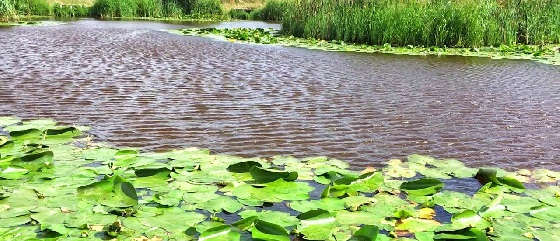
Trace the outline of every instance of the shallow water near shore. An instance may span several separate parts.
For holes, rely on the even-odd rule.
[[[413,153],[422,153],[438,157],[454,157],[472,166],[497,166],[509,169],[542,167],[559,170],[560,151],[560,68],[528,61],[492,60],[486,58],[417,56],[329,52],[283,47],[233,43],[197,37],[178,36],[160,30],[193,27],[281,27],[276,24],[244,21],[224,23],[191,23],[173,24],[139,21],[109,21],[81,20],[57,26],[33,26],[0,28],[0,113],[32,119],[45,117],[68,123],[93,126],[92,134],[99,140],[119,146],[138,147],[147,150],[164,150],[189,146],[204,147],[216,152],[247,156],[293,155],[302,157],[322,155],[349,161],[353,167],[380,166],[389,158],[400,158]]]

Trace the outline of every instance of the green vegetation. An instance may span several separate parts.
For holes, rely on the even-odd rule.
[[[265,5],[251,12],[251,19],[265,20],[270,21],[281,21],[285,12],[288,7],[288,2],[284,0],[266,0]]]
[[[495,59],[523,59],[532,60],[547,64],[560,65],[560,44],[542,45],[501,45],[497,47],[463,48],[429,47],[416,47],[411,45],[404,47],[393,47],[389,44],[379,45],[355,44],[337,40],[327,41],[310,38],[305,39],[296,37],[283,35],[273,30],[255,29],[246,29],[242,28],[234,29],[218,29],[212,28],[200,29],[192,28],[170,32],[186,35],[206,36],[219,39],[236,40],[250,43],[271,44],[329,51],[340,51],[374,53],[383,53],[413,55],[447,55],[466,56],[487,57]]]
[[[89,8],[84,6],[78,5],[61,5],[57,3],[56,2],[53,6],[53,15],[57,17],[67,18],[80,17],[85,17],[89,16]]]
[[[0,240],[212,240],[242,240],[289,241],[297,237],[301,240],[366,240],[451,241],[455,240],[486,241],[524,240],[531,241],[550,241],[559,236],[560,188],[555,184],[560,178],[560,173],[544,169],[509,171],[491,168],[473,169],[454,159],[440,159],[419,155],[410,155],[406,162],[391,159],[383,169],[368,168],[360,172],[349,170],[348,164],[340,160],[318,157],[299,159],[286,156],[267,158],[245,158],[211,153],[207,150],[192,148],[155,153],[126,148],[119,149],[91,141],[85,127],[61,126],[49,119],[26,121],[13,117],[0,117],[0,126],[7,135],[0,135]],[[469,191],[448,188],[448,182],[464,182],[475,189]],[[527,183],[537,183],[541,188],[525,189]]]
[[[340,1],[330,0],[293,0],[283,18],[283,31],[287,34],[305,38],[312,38],[378,45],[389,44],[395,46],[402,46],[475,47],[523,44],[540,45],[560,43],[560,0],[474,0],[456,1],[434,0],[405,0],[399,1],[381,0]]]

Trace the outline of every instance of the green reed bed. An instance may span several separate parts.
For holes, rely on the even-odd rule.
[[[382,169],[368,168],[361,171],[350,170],[346,162],[326,157],[296,158],[285,156],[265,158],[245,158],[211,153],[205,149],[190,148],[153,153],[127,148],[118,148],[92,141],[85,127],[59,125],[51,119],[23,121],[14,117],[0,117],[0,214],[0,240],[110,240],[143,241],[182,240],[227,241],[287,241],[292,240],[373,241],[553,241],[560,236],[560,189],[557,185],[560,173],[544,169],[509,171],[496,168],[472,168],[455,159],[437,159],[429,156],[409,155],[406,161],[390,160]]]
[[[206,29],[188,28],[190,29],[174,30],[169,32],[185,35],[204,36],[218,39],[243,42],[247,43],[270,44],[294,47],[331,51],[361,52],[368,53],[383,53],[413,55],[434,55],[438,56],[445,55],[466,56],[487,57],[495,59],[522,59],[531,60],[546,64],[556,65],[560,65],[560,44],[534,45],[526,45],[522,44],[491,46],[475,48],[469,48],[427,47],[421,47],[409,45],[404,47],[394,47],[390,44],[376,45],[348,43],[344,41],[334,40],[328,41],[312,38],[300,38],[292,36],[288,36],[271,29],[248,29],[244,28],[226,29],[204,28]]]
[[[547,44],[560,43],[560,0],[469,0],[455,1],[433,0],[291,0],[283,17],[283,31],[287,34],[299,37],[342,41],[375,45],[391,44],[397,46],[404,46],[473,47],[524,44],[542,45]]]
[[[288,8],[288,2],[284,0],[269,0],[267,1],[266,1],[264,6],[255,10],[251,12],[250,17],[252,19],[259,20],[276,21],[280,21],[282,20],[287,8]]]
[[[97,0],[92,8],[92,13],[94,17],[109,18],[117,17],[128,18],[140,17],[157,18],[215,18],[222,18],[223,12],[220,0],[202,0],[186,1],[164,0]]]

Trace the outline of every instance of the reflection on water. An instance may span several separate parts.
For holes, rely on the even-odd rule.
[[[195,37],[178,36],[158,30],[188,26],[207,27],[233,26],[270,27],[254,22],[212,23],[173,25],[161,23],[82,20],[64,25],[44,27],[19,27],[0,30],[0,115],[12,114],[27,118],[50,117],[67,122],[94,126],[92,132],[98,139],[119,145],[155,150],[192,146],[207,147],[214,151],[249,156],[268,156],[282,154],[302,156],[325,155],[350,161],[355,167],[378,165],[389,158],[421,153],[444,157],[455,157],[466,161],[472,166],[495,165],[510,168],[537,167],[557,168],[560,154],[560,68],[526,61],[496,60],[456,57],[429,57],[327,52],[274,46],[238,44]]]

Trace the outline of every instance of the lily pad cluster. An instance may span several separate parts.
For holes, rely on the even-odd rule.
[[[402,54],[407,55],[442,55],[465,56],[487,57],[495,59],[525,59],[553,65],[560,65],[560,45],[524,45],[520,44],[512,45],[502,45],[497,47],[465,48],[450,48],[432,47],[412,46],[396,47],[389,44],[381,45],[372,45],[348,43],[336,40],[328,41],[310,38],[301,38],[284,35],[276,30],[270,29],[260,29],[238,28],[227,29],[205,28],[186,28],[188,29],[172,30],[169,32],[185,35],[210,37],[224,40],[263,44],[274,44],[278,45],[332,51]]]
[[[13,117],[0,117],[0,171],[0,240],[208,240],[262,240],[267,241],[300,240],[374,240],[379,241],[396,240],[441,241],[445,240],[494,241],[508,240],[548,241],[560,238],[560,189],[556,184],[560,173],[548,170],[522,170],[513,172],[492,168],[471,169],[455,159],[441,159],[420,155],[410,155],[406,161],[390,160],[383,169],[366,168],[362,171],[351,170],[346,162],[325,157],[297,159],[289,156],[277,156],[269,158],[247,158],[211,153],[206,149],[189,148],[164,152],[144,152],[134,149],[112,147],[106,144],[93,142],[83,127],[58,125],[55,121],[46,119],[26,121]],[[463,190],[451,182],[465,183],[475,187],[474,191]]]

